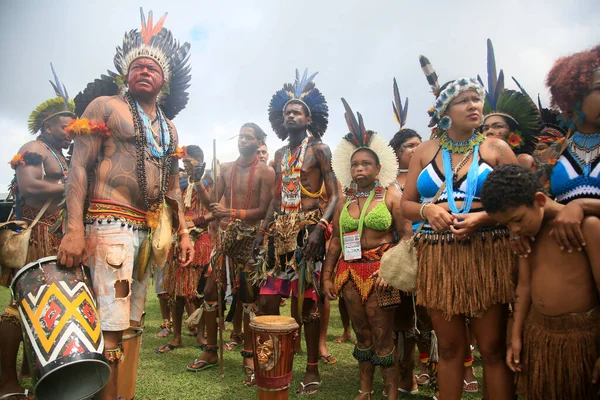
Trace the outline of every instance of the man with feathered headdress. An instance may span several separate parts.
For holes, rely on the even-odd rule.
[[[9,163],[16,173],[10,189],[15,200],[15,218],[23,222],[25,226],[29,225],[33,226],[25,265],[43,257],[55,255],[59,242],[59,236],[49,233],[49,228],[56,222],[58,211],[58,204],[62,196],[67,175],[67,161],[61,151],[69,147],[71,140],[64,130],[74,116],[74,102],[69,98],[65,88],[51,65],[56,83],[51,82],[57,96],[40,104],[30,115],[28,125],[31,134],[39,134],[37,138],[24,144]],[[20,321],[16,303],[12,301],[0,317],[1,357],[0,397],[12,393],[9,398],[27,397],[19,385],[15,366],[21,336]],[[8,286],[17,269],[5,267],[0,269],[0,285]],[[37,224],[32,223],[39,214],[40,218]]]
[[[289,282],[283,278],[288,271],[292,274],[293,310],[297,310],[296,320],[304,323],[307,347],[307,369],[298,392],[302,394],[312,394],[317,392],[321,382],[318,370],[319,351],[320,317],[315,289],[318,285],[317,272],[325,253],[325,236],[339,197],[337,180],[331,168],[331,152],[328,146],[320,141],[326,130],[328,121],[328,107],[324,97],[313,82],[316,73],[309,75],[306,70],[301,79],[297,70],[294,84],[288,83],[272,97],[269,108],[269,118],[273,129],[280,139],[288,140],[288,144],[276,152],[274,159],[277,190],[253,245],[256,254],[262,245],[268,227],[274,227],[274,240],[276,267],[279,273],[269,277],[261,293],[260,305],[262,314],[278,314],[281,296],[290,295],[284,291]],[[324,187],[329,197],[327,205],[323,211],[321,197]],[[321,354],[326,360],[330,360],[330,354]]]
[[[132,30],[125,33],[122,47],[118,47],[114,62],[119,74],[111,73],[91,83],[75,99],[77,115],[83,112],[83,118],[76,120],[69,128],[75,141],[66,201],[67,230],[58,253],[59,263],[70,267],[83,261],[91,269],[105,345],[105,356],[111,365],[111,378],[100,394],[101,399],[116,399],[117,393],[118,364],[122,358],[121,337],[132,321],[139,324],[143,312],[152,268],[146,268],[150,261],[163,268],[171,241],[171,228],[177,229],[180,237],[180,261],[184,267],[193,261],[194,251],[185,222],[178,176],[177,132],[170,120],[187,105],[190,70],[188,63],[189,43],[180,44],[163,25],[166,14],[154,25],[151,11],[147,21],[141,9],[142,30]]]

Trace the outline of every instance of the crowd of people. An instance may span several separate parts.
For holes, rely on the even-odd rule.
[[[164,17],[154,24],[142,14],[142,30],[128,31],[114,59],[116,71],[97,79],[71,100],[54,71],[56,96],[37,107],[29,118],[29,131],[38,137],[22,146],[10,163],[16,174],[11,187],[15,202],[14,219],[38,222],[33,229],[26,263],[53,254],[66,269],[83,264],[89,268],[104,339],[104,356],[112,368],[109,381],[96,398],[118,399],[123,331],[141,324],[152,275],[162,314],[161,336],[166,342],[154,351],[163,358],[182,345],[185,310],[190,331],[197,337],[199,355],[186,366],[196,374],[218,365],[218,335],[226,318],[235,326],[225,349],[241,349],[246,386],[256,385],[255,351],[249,326],[254,315],[279,315],[282,303],[291,296],[291,313],[303,330],[306,346],[306,367],[297,394],[317,394],[322,383],[318,363],[336,363],[326,344],[331,301],[338,299],[345,333],[336,341],[350,340],[350,326],[357,339],[352,353],[358,364],[357,399],[373,399],[374,370],[380,366],[385,388],[383,395],[391,399],[416,393],[420,385],[435,385],[438,400],[460,399],[463,392],[480,391],[472,366],[475,345],[482,356],[485,399],[576,399],[597,398],[600,373],[598,290],[600,275],[600,163],[600,46],[558,59],[545,79],[552,96],[550,109],[535,101],[517,81],[518,90],[505,89],[502,69],[498,75],[490,41],[486,85],[480,77],[461,77],[442,84],[430,60],[421,55],[420,63],[435,99],[429,112],[431,134],[407,128],[408,101],[403,102],[394,79],[393,110],[400,128],[389,143],[342,99],[348,131],[333,151],[323,141],[330,115],[326,99],[315,85],[315,74],[299,73],[272,96],[268,112],[272,130],[284,144],[269,162],[265,131],[251,121],[241,126],[238,135],[238,158],[207,168],[205,151],[195,144],[181,145],[172,119],[187,106],[190,75],[188,43],[179,43],[163,25]],[[22,336],[17,302],[11,300],[0,321],[1,380],[1,399],[28,399],[18,380],[16,360]],[[411,240],[418,253],[413,291],[392,286],[382,276],[386,252],[401,251],[400,242]],[[1,268],[0,283],[8,287],[16,269]],[[222,312],[228,281],[234,296],[228,314]]]

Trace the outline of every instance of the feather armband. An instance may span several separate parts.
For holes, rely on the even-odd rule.
[[[21,154],[17,154],[13,157],[9,163],[12,169],[15,169],[19,166],[23,166],[27,165],[34,166],[38,166],[42,164],[43,158],[39,153],[26,151]]]
[[[173,154],[173,158],[178,159],[182,159],[187,156],[186,146],[181,147],[177,146],[175,151]]]
[[[65,130],[68,136],[72,138],[79,135],[98,135],[106,138],[111,135],[110,131],[104,122],[102,121],[95,123],[86,118],[78,118],[71,121],[68,125]]]

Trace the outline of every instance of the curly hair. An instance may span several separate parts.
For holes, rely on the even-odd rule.
[[[401,130],[396,133],[389,143],[390,147],[395,151],[396,151],[408,140],[413,138],[417,138],[422,141],[421,137],[415,130],[406,128]]]
[[[523,205],[528,206],[532,206],[535,200],[535,194],[543,191],[542,185],[537,177],[530,169],[518,164],[507,164],[494,169],[487,177],[483,186],[481,197],[482,203],[486,211],[490,214],[504,212],[510,209],[519,207]]]
[[[558,107],[563,111],[574,111],[576,104],[581,103],[587,92],[591,84],[594,71],[600,66],[600,45],[589,50],[573,54],[569,56],[558,59],[548,74],[546,80],[546,84],[549,88],[552,96],[551,103],[553,107]]]

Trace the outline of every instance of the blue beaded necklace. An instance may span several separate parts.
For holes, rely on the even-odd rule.
[[[454,174],[451,156],[453,152],[447,147],[442,147],[442,152],[444,172],[446,183],[447,200],[450,211],[455,214],[465,214],[469,212],[476,192],[478,180],[479,168],[479,143],[484,140],[479,141],[476,132],[471,139],[467,142],[470,146],[463,151],[457,153],[465,153],[471,148],[473,149],[472,156],[472,162],[467,174],[465,197],[462,205],[459,210],[456,204],[454,193]],[[456,144],[461,145],[465,142],[456,143],[446,136],[446,140],[451,146]],[[460,146],[462,150],[464,147]]]
[[[569,147],[569,151],[574,157],[584,172],[587,177],[590,173],[592,164],[600,155],[600,133],[588,134],[584,134],[577,132],[571,137],[571,142]]]
[[[156,141],[150,120],[140,105],[136,100],[136,105],[144,127],[147,141],[149,145],[152,155],[157,158],[162,158],[168,150],[170,143],[170,138],[167,123],[158,105],[156,107],[157,113],[157,117],[159,121],[160,131],[160,146]]]

